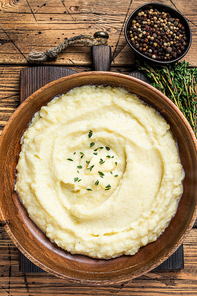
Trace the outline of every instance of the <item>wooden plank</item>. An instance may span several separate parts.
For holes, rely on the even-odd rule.
[[[133,52],[127,44],[124,35],[124,26],[129,14],[140,5],[150,2],[145,0],[131,1],[124,0],[120,1],[103,1],[60,0],[55,0],[41,1],[35,0],[27,1],[1,0],[0,23],[0,63],[11,64],[16,64],[20,63],[26,65],[29,52],[33,50],[45,51],[46,49],[51,48],[64,41],[64,38],[68,38],[82,34],[92,35],[97,31],[103,30],[108,32],[110,36],[108,44],[112,47],[113,64],[120,66],[132,64],[135,58]],[[173,0],[175,1],[166,0],[165,3],[173,7],[175,6],[189,19],[193,35],[193,41],[190,49],[185,58],[192,66],[197,66],[197,61],[195,57],[197,42],[197,30],[196,21],[197,1]],[[57,60],[52,62],[53,65],[82,65],[91,66],[90,49],[86,47],[74,46],[66,50],[59,56]]]
[[[184,269],[178,272],[150,272],[145,275],[128,282],[118,284],[111,286],[110,285],[97,287],[97,286],[89,287],[91,286],[75,284],[64,279],[60,279],[47,273],[43,274],[19,274],[19,262],[17,259],[17,255],[18,251],[9,238],[3,227],[0,227],[0,295],[25,296],[30,296],[70,295],[77,296],[92,295],[98,295],[107,296],[112,295],[131,296],[150,296],[159,295],[176,296],[183,295],[192,296],[196,295],[197,287],[197,229],[192,229],[184,243],[185,265]]]

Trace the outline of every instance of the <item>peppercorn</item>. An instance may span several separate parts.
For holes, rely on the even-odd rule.
[[[166,51],[169,53],[173,50],[172,49],[171,47],[167,47]]]

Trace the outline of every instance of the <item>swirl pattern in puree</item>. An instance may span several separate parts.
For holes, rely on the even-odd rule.
[[[67,93],[54,99],[37,113],[22,138],[22,146],[19,161],[17,167],[17,180],[15,188],[33,221],[42,229],[51,240],[64,249],[72,253],[84,254],[92,257],[109,259],[123,254],[132,255],[136,253],[140,247],[156,240],[167,226],[176,211],[179,198],[182,193],[182,182],[184,174],[180,161],[176,144],[170,131],[170,127],[162,117],[153,109],[143,103],[136,95],[132,94],[121,88],[98,86],[83,86],[71,90]]]

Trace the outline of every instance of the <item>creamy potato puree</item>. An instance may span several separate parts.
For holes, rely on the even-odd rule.
[[[15,188],[33,221],[41,228],[52,241],[62,248],[72,253],[84,254],[92,257],[109,259],[123,254],[132,255],[136,253],[140,247],[156,240],[167,226],[176,211],[179,198],[182,192],[182,181],[184,174],[180,162],[176,144],[170,132],[170,127],[162,117],[153,109],[144,104],[136,95],[129,93],[125,89],[99,86],[83,86],[71,90],[67,93],[55,98],[35,115],[29,127],[24,134],[22,140],[22,147],[17,168],[17,180]]]

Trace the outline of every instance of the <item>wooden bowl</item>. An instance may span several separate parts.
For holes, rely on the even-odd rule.
[[[196,180],[197,172],[197,146],[195,136],[188,122],[176,106],[162,93],[143,81],[125,75],[107,72],[86,72],[67,76],[50,83],[40,89],[34,93],[24,102],[19,107],[12,116],[2,133],[0,145],[0,215],[1,219],[5,224],[5,228],[13,241],[23,254],[27,257],[34,263],[43,269],[57,276],[77,282],[88,284],[96,284],[101,285],[126,281],[143,274],[159,265],[165,260],[179,247],[186,235],[192,227],[195,220],[197,209],[197,184]],[[106,260],[94,259],[81,255],[72,255],[53,244],[49,240],[41,230],[32,222],[14,190],[14,185],[16,177],[16,165],[18,161],[20,149],[20,139],[28,124],[33,116],[42,106],[47,104],[53,97],[66,92],[71,89],[77,86],[88,85],[86,84],[118,86],[138,95],[149,105],[154,107],[166,120],[170,125],[173,133],[178,145],[182,164],[186,174],[183,183],[183,193],[176,214],[163,234],[154,242],[140,249],[138,253],[133,256],[122,256],[114,259]]]

